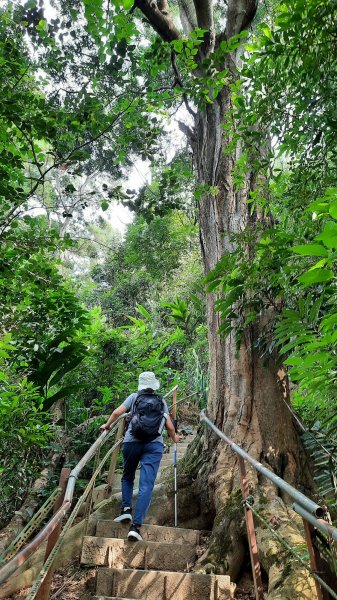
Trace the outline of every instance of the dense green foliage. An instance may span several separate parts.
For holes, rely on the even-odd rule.
[[[0,455],[1,459],[0,468],[1,487],[0,492],[0,503],[1,507],[0,524],[4,526],[12,513],[20,507],[25,494],[31,482],[39,473],[43,450],[47,445],[52,433],[48,424],[43,422],[44,416],[42,411],[43,401],[38,389],[26,378],[18,377],[11,371],[6,368],[6,360],[9,359],[14,350],[9,333],[0,342],[0,381],[1,389],[0,416]]]
[[[14,9],[10,3],[0,13],[0,58],[2,67],[0,164],[1,176],[0,232],[1,246],[1,393],[0,430],[1,524],[5,523],[22,502],[33,480],[56,451],[71,465],[97,435],[97,416],[109,412],[135,388],[138,375],[144,369],[155,369],[165,388],[178,378],[184,387],[184,356],[191,347],[194,337],[170,322],[167,308],[161,305],[179,295],[187,303],[190,292],[196,292],[191,308],[197,344],[205,347],[205,333],[203,329],[203,294],[195,283],[201,274],[191,196],[191,176],[184,152],[169,167],[161,160],[156,140],[161,130],[160,109],[156,115],[143,99],[143,87],[137,78],[140,74],[137,56],[132,56],[132,66],[119,38],[114,37],[118,59],[116,66],[94,60],[101,40],[77,23],[66,38],[61,33],[75,15],[66,6],[60,7],[58,20],[46,22],[41,8],[31,2]],[[158,157],[151,185],[139,193],[123,190],[118,180],[124,167],[132,163],[130,152],[150,157],[156,149]],[[116,198],[144,215],[131,226],[123,243],[103,216]],[[87,60],[77,61],[76,56],[82,48],[87,48]],[[118,62],[128,61],[128,81]],[[87,206],[95,211],[88,224],[84,213]],[[171,211],[186,204],[186,212],[175,213]],[[190,352],[189,376],[195,360]],[[207,370],[207,358],[202,367]]]
[[[98,417],[106,415],[134,389],[141,370],[155,370],[165,389],[178,381],[183,393],[198,391],[201,404],[206,405],[208,368],[204,293],[198,245],[197,203],[205,189],[201,184],[195,190],[190,154],[167,125],[183,105],[189,113],[213,102],[225,85],[231,86],[233,107],[223,127],[232,134],[230,152],[239,144],[243,151],[232,172],[239,191],[246,173],[254,170],[254,185],[250,194],[251,218],[245,230],[233,238],[233,252],[225,255],[207,279],[208,290],[219,292],[218,308],[223,317],[222,336],[234,331],[238,346],[247,327],[259,331],[257,349],[260,353],[277,352],[293,383],[293,402],[309,431],[308,446],[327,471],[321,493],[330,494],[337,444],[336,393],[336,271],[337,231],[335,34],[337,21],[332,5],[321,0],[275,2],[261,8],[256,29],[220,43],[215,53],[201,62],[198,53],[206,31],[197,28],[190,36],[170,43],[157,39],[127,0],[121,6],[94,0],[54,3],[55,18],[45,14],[42,7],[32,0],[18,7],[9,2],[0,9],[0,61],[2,73],[0,129],[0,309],[1,313],[0,370],[0,433],[1,523],[5,523],[22,502],[32,481],[56,451],[65,463],[73,464],[97,435]],[[118,201],[136,214],[123,237],[112,228],[110,209]],[[139,159],[151,162],[151,181],[130,190],[129,174]],[[246,40],[239,77],[235,80],[223,67],[224,55],[238,48]],[[181,129],[192,136],[188,118]]]

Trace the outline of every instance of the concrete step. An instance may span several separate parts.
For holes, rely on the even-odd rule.
[[[190,444],[178,444],[177,447],[177,453],[182,454],[183,454],[186,452],[189,445]],[[174,446],[171,446],[168,452],[164,452],[162,456],[173,455],[174,451]]]
[[[186,450],[191,442],[179,442],[177,445],[177,451],[186,451]],[[170,445],[169,448],[169,452],[167,453],[173,453],[174,449],[174,445]]]
[[[174,457],[174,453],[170,454],[164,454],[161,462],[165,461],[171,461],[173,464]],[[185,455],[187,453],[177,453],[177,458],[178,460],[182,459]]]
[[[124,570],[102,568],[97,571],[97,582],[96,595],[110,598],[117,597],[145,600],[185,600],[189,598],[196,600],[228,600],[233,598],[234,587],[230,582],[229,576],[199,574],[193,573],[180,573],[164,571],[148,571],[124,569]]]
[[[178,444],[177,447],[177,453],[185,453],[189,445],[190,444]],[[162,456],[173,455],[174,451],[174,446],[171,446],[168,452],[164,452]]]
[[[168,454],[163,454],[162,460],[161,462],[165,460],[170,460],[173,462],[174,457],[174,453],[173,452]],[[186,453],[184,452],[178,452],[177,454],[177,458],[180,459],[184,457]]]
[[[173,456],[172,458],[166,459],[162,459],[161,463],[160,464],[160,468],[165,468],[169,466],[173,466],[174,464]],[[177,463],[180,459],[181,460],[182,457],[177,457]]]
[[[141,530],[142,536],[144,541],[156,542],[160,542],[168,544],[185,544],[197,546],[199,544],[200,536],[200,530],[187,529],[176,527],[170,527],[146,524],[143,524]],[[123,539],[126,538],[129,527],[129,525],[118,523],[108,520],[102,520],[97,522],[96,529],[96,537]]]
[[[183,571],[189,569],[194,565],[196,557],[195,546],[186,544],[168,544],[157,542],[133,542],[126,540],[112,538],[84,536],[81,558],[81,564],[100,566],[109,566],[109,568],[122,569],[131,569],[175,571]]]

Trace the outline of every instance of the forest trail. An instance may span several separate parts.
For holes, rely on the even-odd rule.
[[[125,540],[129,526],[117,523],[112,520],[98,520],[94,535],[84,537],[81,559],[81,565],[98,567],[96,577],[96,600],[128,600],[132,599],[161,600],[183,600],[188,597],[192,600],[226,600],[233,597],[235,587],[228,576],[196,573],[191,572],[196,560],[203,532],[199,530],[162,526],[155,524],[144,524],[142,528],[143,541],[134,543]],[[160,467],[159,481],[166,468],[172,465],[172,454],[164,454]],[[193,436],[189,436],[186,441],[178,445],[178,459],[183,457]],[[116,493],[120,490],[116,487]]]
[[[204,530],[212,527],[211,520],[205,520],[203,514],[206,507],[190,489],[188,495],[180,473],[178,480],[178,523],[185,527],[171,527],[174,521],[174,498],[172,482],[172,470],[174,459],[172,447],[164,454],[158,476],[158,484],[147,517],[147,522],[142,526],[143,541],[134,543],[126,540],[128,526],[115,523],[113,519],[118,513],[121,497],[120,474],[116,473],[110,485],[106,484],[93,488],[96,476],[109,456],[117,450],[122,437],[112,446],[99,466],[94,465],[94,474],[90,488],[93,493],[91,499],[84,493],[79,500],[78,506],[81,512],[75,508],[72,514],[82,519],[72,527],[59,548],[56,562],[61,569],[56,578],[61,577],[61,589],[67,587],[68,572],[64,568],[72,562],[75,568],[78,585],[73,580],[72,593],[73,600],[181,600],[188,597],[192,600],[229,600],[234,597],[247,599],[254,596],[253,588],[248,579],[244,582],[231,573],[222,576],[223,570],[215,567],[211,554],[203,553],[208,545],[206,539],[210,533]],[[337,531],[320,517],[324,517],[324,509],[270,471],[226,437],[204,414],[202,419],[242,458],[246,460],[303,506],[293,504],[295,512],[290,522],[289,517],[284,521],[282,509],[280,513],[284,522],[279,523],[277,538],[302,548],[305,543],[299,517],[294,518],[296,512],[323,532],[328,532],[330,537],[337,535]],[[0,594],[6,600],[19,600],[22,596],[10,596],[11,592],[22,591],[35,581],[26,598],[32,600],[41,597],[36,595],[39,576],[41,584],[52,563],[42,568],[43,547],[37,555],[33,554],[31,562],[27,562],[25,571],[9,580]],[[321,598],[320,593],[315,594],[315,581],[309,578],[311,574],[333,598],[337,598],[332,586],[316,575],[321,563],[311,564],[311,570],[294,551],[293,556],[303,564],[300,588],[290,596],[291,600]],[[178,447],[178,461],[184,458],[182,468],[195,454],[200,455],[200,437],[191,433]],[[258,551],[263,561],[267,552],[281,553],[278,545],[266,543],[260,525],[254,527],[253,520],[249,532],[252,547],[256,547],[256,538],[260,540]],[[278,600],[285,598],[273,584],[274,580],[269,577],[268,597]],[[249,499],[246,507],[259,518],[265,509],[265,501],[260,506],[259,499],[252,509]],[[264,598],[266,590],[264,583],[256,578],[255,586],[255,598]],[[92,456],[102,438],[98,439],[78,464],[83,466]],[[223,554],[228,543],[223,530],[216,532]],[[275,519],[275,510],[280,508],[281,498],[275,496],[272,515],[264,512],[264,517]],[[255,549],[255,557],[250,555],[256,573],[259,566],[258,557]],[[232,546],[237,547],[241,540],[235,531],[232,537]],[[80,471],[77,465],[68,479],[77,477]],[[245,499],[247,490],[245,484],[241,492]],[[201,512],[193,512],[198,501]],[[84,570],[76,568],[74,561],[81,564]],[[53,598],[59,595],[53,584]],[[248,513],[246,510],[246,524],[248,530],[249,524]],[[116,434],[122,433],[121,421]],[[247,482],[246,473],[241,473],[243,479]],[[309,550],[313,542],[310,534]],[[63,595],[64,600],[70,600],[69,596]],[[136,486],[140,479],[136,474]],[[241,576],[249,573],[241,571]]]

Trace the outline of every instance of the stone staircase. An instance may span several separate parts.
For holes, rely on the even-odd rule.
[[[107,484],[103,484],[96,487],[93,493],[93,499],[92,497],[93,505],[95,506],[108,497],[109,493]],[[161,474],[165,468],[173,465],[174,455],[173,446],[168,447],[168,452],[164,453],[163,455],[157,480],[159,480]],[[190,435],[184,439],[186,440],[178,444],[177,456],[177,460],[181,459],[185,454],[188,444],[194,439],[194,435]],[[116,494],[121,492],[121,473],[116,472],[113,485],[112,494]],[[135,479],[135,489],[137,489],[139,481],[139,471],[137,469]]]
[[[84,537],[81,558],[82,565],[97,566],[96,581],[96,600],[228,600],[233,597],[234,587],[227,575],[203,574],[191,572],[196,561],[196,549],[200,542],[201,531],[196,530],[170,527],[153,524],[144,524],[141,529],[143,542],[131,542],[126,540],[129,525],[116,523],[112,520],[98,520],[94,535]],[[159,478],[164,469],[173,464],[173,447],[169,454],[164,454],[160,467]],[[189,443],[194,437],[190,436],[186,441],[178,445],[178,459],[183,457]],[[116,490],[120,487],[115,481]]]

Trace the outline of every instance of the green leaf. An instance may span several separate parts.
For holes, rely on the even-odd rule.
[[[109,202],[105,199],[103,199],[101,203],[101,208],[104,212],[105,211],[109,208]]]
[[[333,201],[335,202],[332,202],[329,208],[329,213],[333,218],[337,220],[337,201]]]
[[[48,388],[52,387],[52,386],[57,384],[66,374],[73,370],[82,362],[84,357],[81,355],[75,357],[71,360],[69,360],[65,366],[57,371],[56,373],[48,383]]]
[[[48,31],[48,25],[47,21],[43,20],[40,20],[38,24],[37,26],[36,24],[36,30],[47,33]]]
[[[181,40],[174,40],[172,43],[174,49],[176,53],[181,53],[183,49],[183,41]]]
[[[137,305],[137,309],[147,320],[151,322],[152,320],[152,318],[149,312],[141,305]]]
[[[70,385],[62,388],[59,391],[45,399],[43,403],[43,409],[44,411],[49,410],[54,403],[58,400],[65,398],[72,393],[80,389],[82,387],[79,385]]]
[[[316,240],[321,241],[322,241],[325,246],[333,249],[337,248],[337,224],[333,221],[328,221],[325,225],[322,233],[316,237]]]
[[[322,245],[318,244],[308,244],[304,245],[300,245],[292,247],[292,252],[304,256],[310,256],[327,257],[328,255],[328,251]]]
[[[334,275],[333,271],[324,268],[322,269],[318,269],[310,270],[297,278],[302,283],[304,287],[317,283],[321,283],[329,281],[333,279]]]

